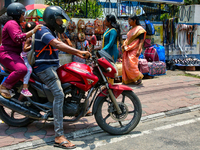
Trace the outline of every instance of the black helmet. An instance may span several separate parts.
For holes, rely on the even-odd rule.
[[[24,5],[18,2],[13,2],[15,3],[11,3],[7,8],[7,15],[14,17],[21,16],[22,13],[26,11],[26,9]]]
[[[58,18],[65,19],[69,21],[72,20],[69,17],[64,11],[61,7],[57,6],[50,6],[46,8],[43,14],[43,19],[46,24],[56,30],[57,32],[62,33],[63,33],[65,28],[64,27],[63,25],[59,25],[56,23],[56,19]]]

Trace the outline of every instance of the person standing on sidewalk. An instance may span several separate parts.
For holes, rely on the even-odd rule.
[[[24,5],[20,3],[16,2],[17,3],[11,3],[7,8],[7,15],[2,15],[0,18],[0,23],[4,25],[2,33],[2,44],[0,48],[0,63],[5,67],[11,72],[7,78],[5,80],[0,86],[0,94],[5,98],[6,98],[10,99],[11,97],[9,90],[10,89],[22,78],[26,75],[27,71],[27,68],[25,64],[24,65],[24,61],[21,57],[20,54],[22,51],[22,43],[28,38],[32,36],[37,30],[41,28],[42,25],[38,25],[33,29],[29,32],[23,33],[20,24],[24,21],[25,17],[24,16],[26,9]]]
[[[58,76],[56,71],[59,66],[58,50],[59,50],[78,56],[82,58],[87,58],[92,55],[87,51],[81,51],[69,46],[66,44],[58,40],[56,36],[55,31],[61,34],[63,33],[65,28],[63,24],[62,18],[63,19],[71,20],[66,14],[62,8],[58,6],[50,6],[45,9],[43,16],[43,19],[46,24],[37,31],[35,35],[35,63],[33,67],[33,70],[42,81],[46,84],[53,94],[54,98],[53,105],[54,127],[55,133],[55,141],[54,146],[59,148],[70,149],[76,148],[76,146],[66,139],[64,135],[63,122],[63,109],[64,95],[60,80]]]
[[[117,38],[120,38],[120,27],[116,20],[116,19],[114,15],[107,15],[105,19],[105,24],[107,27],[108,28],[103,35],[103,39],[102,46],[103,50],[104,50],[114,59],[115,63],[118,58],[119,51],[117,45]]]
[[[130,16],[128,20],[129,22],[129,24],[132,28],[130,30],[127,34],[127,38],[124,42],[122,46],[123,51],[122,66],[122,82],[125,84],[134,83],[138,85],[142,82],[143,74],[139,71],[138,66],[138,59],[142,51],[142,46],[144,42],[144,40],[146,36],[146,32],[142,26],[140,25],[139,18],[136,16]]]

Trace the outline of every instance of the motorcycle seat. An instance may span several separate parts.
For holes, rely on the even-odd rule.
[[[38,82],[43,83],[41,79],[33,72],[32,71],[31,77],[34,77],[32,78],[38,81]]]
[[[32,76],[34,80],[36,80],[41,83],[43,83],[41,79],[33,72],[32,72],[31,76]],[[71,84],[69,83],[65,83],[61,85],[63,89],[64,90],[71,86]]]
[[[5,73],[10,74],[9,70],[1,64],[0,63],[1,70],[3,70]],[[1,71],[1,72],[2,72],[3,71]]]

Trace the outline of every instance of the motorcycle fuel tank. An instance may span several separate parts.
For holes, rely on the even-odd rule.
[[[99,81],[98,77],[93,74],[92,69],[88,65],[76,62],[70,62],[72,63],[65,64],[58,68],[57,72],[59,77],[61,81],[61,83],[70,83],[81,89],[85,91],[87,91]]]

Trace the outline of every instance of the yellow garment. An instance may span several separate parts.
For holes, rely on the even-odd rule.
[[[136,81],[143,78],[143,74],[139,71],[138,66],[138,57],[136,57],[136,56],[138,49],[140,40],[137,38],[140,34],[144,33],[144,40],[146,36],[146,32],[141,26],[137,26],[133,28],[127,33],[127,39],[125,40],[123,45],[126,45],[127,47],[126,51],[124,51],[122,61],[122,81],[124,84],[128,84],[132,82],[138,82]]]
[[[112,86],[114,83],[114,79],[110,78],[107,78],[109,84],[110,83]]]

